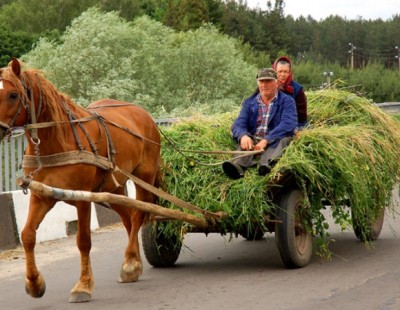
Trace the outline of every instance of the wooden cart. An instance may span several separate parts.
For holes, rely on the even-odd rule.
[[[227,233],[221,227],[224,215],[219,213],[220,220],[209,221],[204,217],[196,217],[179,210],[168,209],[161,206],[142,202],[128,197],[109,193],[95,193],[60,189],[50,187],[32,180],[28,186],[21,178],[18,182],[20,186],[36,191],[43,195],[66,201],[76,200],[96,202],[101,204],[114,203],[124,204],[129,207],[136,208],[153,214],[153,220],[141,228],[142,238],[142,243],[146,259],[153,267],[168,267],[173,266],[179,257],[182,245],[182,239],[175,236],[166,236],[163,230],[158,229],[159,225],[166,221],[176,220],[191,223],[190,227],[185,233]],[[285,174],[277,182],[279,186],[273,186],[267,193],[277,206],[276,211],[270,214],[265,214],[265,226],[270,233],[275,233],[275,241],[282,260],[286,268],[300,268],[309,264],[313,254],[313,229],[311,220],[307,218],[307,212],[303,212],[307,207],[303,192],[297,186],[294,177],[290,174]],[[384,208],[382,208],[378,218],[367,227],[359,225],[357,219],[353,217],[353,226],[355,234],[360,241],[372,241],[378,238],[382,228],[384,217]],[[248,240],[259,240],[263,238],[265,231],[256,225],[250,229],[238,231],[233,228],[230,233],[240,235]],[[324,204],[329,205],[329,201],[323,201]]]
[[[270,214],[265,214],[265,226],[268,233],[275,233],[275,242],[282,260],[286,268],[300,268],[309,264],[313,254],[313,225],[306,212],[304,212],[307,207],[305,198],[303,193],[298,187],[294,178],[291,174],[287,174],[276,180],[277,186],[273,186],[268,193],[269,197],[277,206],[275,212]],[[178,258],[182,247],[182,241],[177,237],[165,236],[163,230],[157,229],[159,224],[167,219],[160,217],[156,217],[155,220],[142,228],[142,242],[144,251],[146,258],[151,265],[155,267],[168,267],[174,265]],[[382,208],[377,219],[371,223],[369,227],[362,226],[353,214],[352,223],[356,237],[362,241],[372,241],[378,238],[382,228],[385,208]],[[266,231],[256,224],[251,229],[247,229],[240,231],[236,231],[233,227],[230,232],[243,237],[248,240],[258,240],[262,239]],[[192,226],[186,233],[225,233],[217,223],[203,227]],[[323,201],[323,205],[329,205],[329,201]],[[349,206],[349,200],[342,201]]]

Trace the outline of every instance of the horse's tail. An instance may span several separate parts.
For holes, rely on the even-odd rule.
[[[161,165],[163,165],[163,163],[161,163],[158,168],[157,172],[156,173],[156,177],[154,183],[154,187],[159,188],[165,191],[166,189],[165,183],[164,180],[164,174],[162,170]],[[145,216],[144,221],[145,225],[147,223],[152,219],[152,215],[149,213]],[[154,194],[154,199],[153,203],[156,204],[160,203],[159,202],[159,197],[155,195]]]
[[[154,184],[154,186],[163,190],[166,190],[166,188],[164,180],[164,174],[163,174],[161,166],[164,164],[161,162],[158,168],[155,181]]]

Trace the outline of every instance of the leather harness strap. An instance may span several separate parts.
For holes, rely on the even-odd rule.
[[[109,170],[114,168],[113,163],[109,161],[109,159],[102,156],[96,155],[91,152],[83,150],[76,150],[72,151],[66,152],[49,155],[41,155],[40,160],[43,167],[52,167],[69,165],[74,164],[88,164],[93,165],[105,170]],[[35,155],[23,155],[22,168],[37,168],[38,164]]]

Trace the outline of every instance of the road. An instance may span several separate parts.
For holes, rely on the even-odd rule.
[[[386,102],[382,103],[376,103],[376,105],[386,112],[390,114],[398,114],[400,111],[400,102]]]
[[[34,309],[38,310],[53,309],[171,309],[284,309],[303,310],[314,309],[391,310],[400,309],[400,240],[397,235],[400,228],[400,218],[389,214],[386,218],[380,239],[369,248],[357,241],[352,231],[340,232],[339,228],[333,225],[330,230],[333,240],[330,247],[334,254],[331,261],[324,261],[315,255],[307,268],[288,270],[284,268],[275,245],[273,234],[268,234],[260,241],[246,241],[241,237],[230,240],[216,234],[188,234],[185,239],[185,246],[175,267],[166,269],[157,269],[149,266],[144,257],[144,273],[139,282],[127,284],[116,283],[127,237],[119,225],[93,232],[92,264],[96,283],[92,301],[84,304],[68,304],[69,292],[77,279],[79,271],[79,259],[74,237],[44,243],[37,245],[37,262],[47,282],[47,291],[42,299],[33,299],[24,293],[24,259],[21,249],[3,254],[0,258],[0,309]]]

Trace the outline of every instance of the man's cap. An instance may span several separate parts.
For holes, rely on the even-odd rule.
[[[271,68],[262,68],[264,69],[260,69],[257,75],[257,79],[258,81],[263,80],[277,80],[277,72]]]

